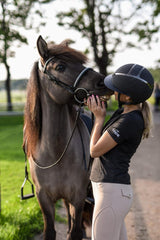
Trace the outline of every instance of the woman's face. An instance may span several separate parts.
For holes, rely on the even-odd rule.
[[[114,91],[115,99],[116,100],[118,101],[118,92]]]
[[[130,97],[126,95],[121,93],[120,96],[120,101],[125,102],[130,101]],[[115,91],[114,93],[115,97],[116,98],[114,99],[118,101],[118,92]]]

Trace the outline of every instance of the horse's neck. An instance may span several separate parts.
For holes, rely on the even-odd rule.
[[[64,139],[69,137],[68,136],[71,132],[73,128],[74,123],[76,114],[76,111],[67,105],[60,105],[56,103],[51,99],[49,97],[44,99],[46,100],[42,102],[42,138],[44,138],[50,142],[53,142],[53,138],[54,139],[59,137]]]

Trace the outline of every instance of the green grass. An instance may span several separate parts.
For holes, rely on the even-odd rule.
[[[1,204],[0,227],[0,240],[27,240],[31,239],[36,234],[42,231],[43,227],[43,221],[41,212],[36,198],[32,198],[27,200],[20,200],[20,189],[22,184],[24,180],[24,154],[21,147],[22,145],[22,140],[23,116],[0,116],[0,157],[1,179]],[[28,187],[24,187],[26,188],[25,194],[30,193],[30,189]],[[66,221],[58,216],[56,216],[56,220],[61,221]]]
[[[24,109],[24,107],[26,99],[26,91],[24,90],[13,90],[11,91],[11,95],[12,101],[13,111],[23,111]],[[4,90],[0,91],[0,111],[6,111],[7,109],[7,103],[6,92],[7,91]]]
[[[26,90],[12,90],[11,93],[12,102],[15,103],[20,102],[18,103],[22,102],[25,102],[26,100]],[[5,90],[1,90],[0,93],[0,103],[6,103],[7,99],[6,95],[6,91]]]

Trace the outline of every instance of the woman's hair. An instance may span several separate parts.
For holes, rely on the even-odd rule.
[[[143,132],[142,139],[147,138],[150,136],[152,124],[152,114],[148,103],[145,101],[146,102],[142,103],[141,109],[144,120],[144,130]]]

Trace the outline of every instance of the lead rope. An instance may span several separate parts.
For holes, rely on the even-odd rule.
[[[41,166],[35,162],[34,158],[33,160],[34,163],[38,168],[43,169],[48,169],[56,165],[61,161],[67,150],[71,140],[73,136],[74,132],[76,128],[78,118],[79,118],[81,107],[81,105],[79,105],[79,108],[77,112],[76,118],[72,132],[70,138],[69,138],[67,143],[61,155],[58,160],[54,163],[50,165],[45,167],[46,166]]]

